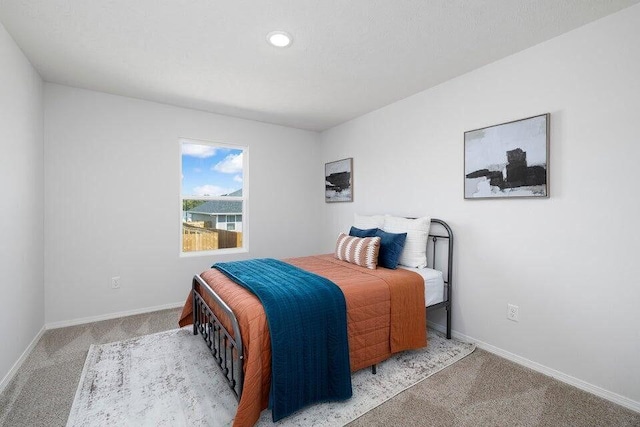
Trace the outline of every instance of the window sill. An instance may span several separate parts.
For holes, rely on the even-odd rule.
[[[205,251],[180,252],[180,258],[187,258],[203,256],[209,256],[207,257],[235,254],[249,253],[247,248],[230,248],[228,249],[221,249]]]

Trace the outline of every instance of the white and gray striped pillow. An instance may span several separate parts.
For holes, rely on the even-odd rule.
[[[378,257],[380,246],[380,237],[373,237],[359,238],[340,233],[336,243],[335,257],[340,260],[355,264],[364,267],[371,269],[377,269]]]

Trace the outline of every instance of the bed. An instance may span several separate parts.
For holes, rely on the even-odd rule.
[[[427,248],[428,268],[418,269],[402,268],[369,270],[337,260],[332,254],[290,259],[286,262],[332,280],[341,288],[347,301],[350,363],[352,372],[369,367],[375,374],[376,365],[396,352],[426,346],[426,310],[446,308],[447,338],[451,336],[451,298],[453,235],[449,226],[442,220],[432,219]],[[269,395],[271,359],[269,333],[265,315],[259,300],[247,290],[234,283],[215,268],[193,277],[192,291],[184,307],[180,322],[181,327],[193,323],[193,333],[201,335],[221,369],[231,390],[240,402],[234,425],[253,425],[268,403]]]

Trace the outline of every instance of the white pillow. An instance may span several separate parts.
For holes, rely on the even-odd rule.
[[[360,215],[356,213],[354,216],[354,221],[353,226],[360,229],[371,229],[378,228],[382,229],[385,219],[384,215],[376,215],[370,216]]]
[[[383,230],[390,233],[407,233],[405,244],[399,259],[399,264],[409,267],[416,268],[423,268],[427,266],[426,250],[431,219],[428,217],[424,217],[413,219],[385,215]]]

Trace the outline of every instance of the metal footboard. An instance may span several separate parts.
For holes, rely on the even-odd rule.
[[[193,312],[193,335],[200,333],[225,377],[227,382],[237,399],[240,400],[243,388],[244,374],[243,363],[244,357],[242,339],[238,322],[236,316],[227,304],[209,286],[200,276],[196,275],[193,279],[192,284]],[[204,292],[215,301],[217,306],[229,317],[233,331],[232,336],[204,300],[198,289]]]

